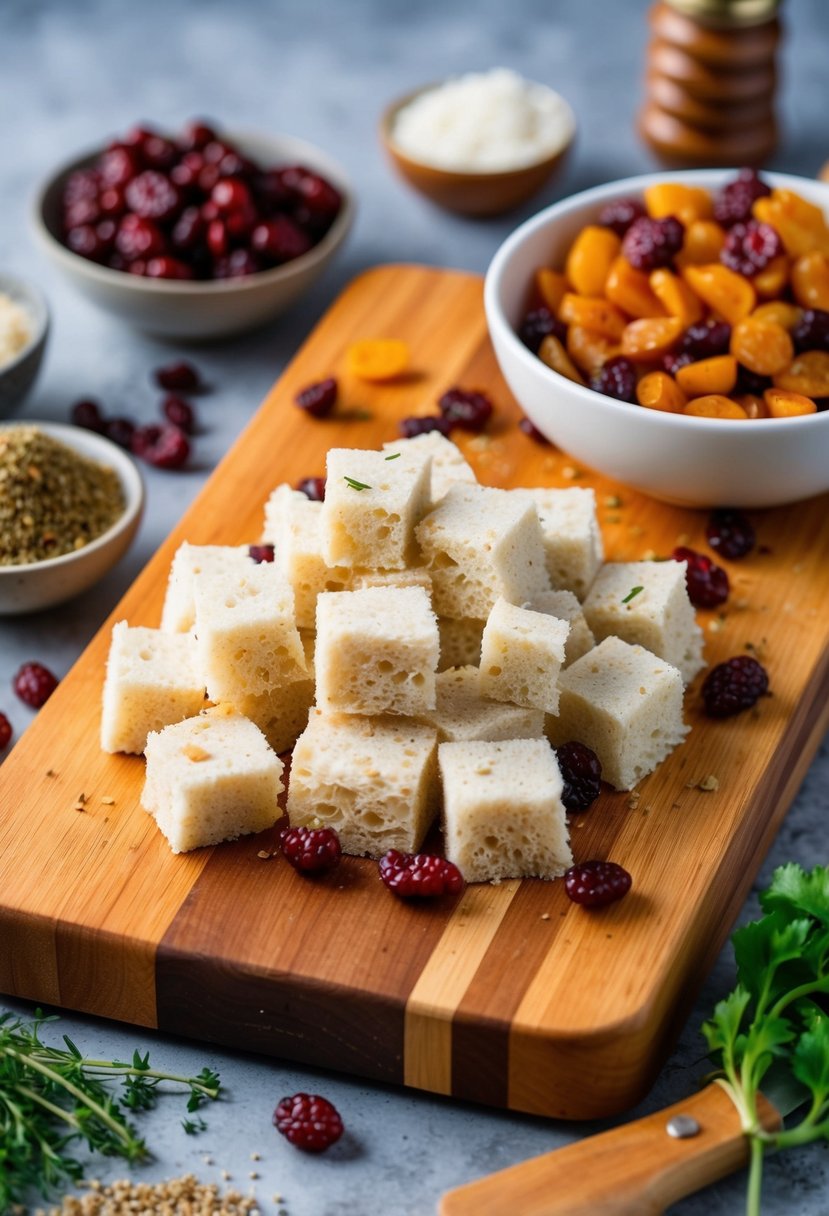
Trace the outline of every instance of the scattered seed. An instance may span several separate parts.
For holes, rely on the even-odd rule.
[[[609,508],[618,508],[622,506],[622,500],[617,494],[605,496],[604,505]]]
[[[546,912],[542,913],[540,919],[544,921],[549,921],[550,919],[550,914]]]
[[[110,796],[103,796],[100,800],[103,805],[107,806],[111,806],[115,805],[115,799]]]
[[[576,480],[584,475],[582,470],[574,466],[566,465],[561,470],[561,476],[568,480]]]
[[[264,860],[269,859],[274,855],[266,850],[261,850],[257,852],[257,857]]]

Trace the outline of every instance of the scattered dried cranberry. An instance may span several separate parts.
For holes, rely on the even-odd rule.
[[[693,361],[709,358],[730,353],[731,327],[725,322],[710,319],[696,323],[687,328],[679,338],[677,349],[679,353],[690,355]]]
[[[169,177],[155,170],[149,169],[139,174],[127,183],[125,191],[125,200],[130,211],[144,219],[163,221],[170,219],[180,209],[180,193]]]
[[[154,467],[168,469],[177,469],[183,466],[190,454],[190,444],[183,431],[172,425],[148,425],[136,428],[132,437],[131,449],[133,453]]]
[[[612,229],[622,239],[634,221],[646,215],[646,210],[642,202],[634,197],[615,199],[605,205],[598,216],[598,224]]]
[[[270,544],[260,544],[256,545],[249,545],[248,550],[249,557],[255,564],[269,563],[274,561],[275,553],[274,545]]]
[[[287,216],[277,216],[256,226],[251,235],[252,249],[261,254],[273,264],[279,264],[296,258],[307,252],[312,246],[311,238],[301,227]]]
[[[746,277],[752,277],[767,267],[769,263],[783,251],[782,241],[775,229],[766,223],[750,220],[748,222],[735,224],[730,230],[720,254],[720,260],[728,268]]]
[[[195,413],[191,404],[180,396],[173,394],[166,396],[162,403],[162,413],[171,424],[188,434],[192,434],[195,428]]]
[[[751,394],[762,397],[766,389],[770,387],[773,382],[771,378],[749,370],[744,365],[737,363],[737,380],[733,392],[739,394]]]
[[[630,889],[632,881],[631,876],[623,867],[613,862],[591,860],[571,867],[564,874],[565,892],[573,902],[590,907],[604,906],[617,901],[624,897]]]
[[[318,1095],[299,1093],[279,1101],[273,1116],[274,1127],[292,1144],[303,1151],[317,1153],[326,1150],[342,1136],[344,1129],[342,1119],[334,1106],[326,1099]]]
[[[518,423],[519,429],[526,435],[535,442],[542,445],[549,445],[550,441],[532,422],[528,417],[523,416]]]
[[[124,417],[107,418],[104,427],[104,432],[108,438],[126,450],[131,450],[132,440],[136,425],[129,419]]]
[[[519,338],[533,353],[537,354],[542,341],[546,337],[552,334],[562,341],[566,339],[566,328],[547,307],[542,306],[527,313],[524,318],[519,328],[518,333]]]
[[[174,392],[183,391],[197,391],[203,387],[198,370],[191,364],[184,361],[169,364],[155,370],[154,377],[158,385],[163,388]]]
[[[319,382],[313,383],[296,394],[295,401],[296,405],[306,413],[315,418],[321,418],[327,416],[336,404],[338,392],[338,385],[335,378],[329,377]]]
[[[641,216],[633,222],[623,238],[622,253],[633,267],[647,272],[670,265],[682,246],[684,235],[684,226],[675,216],[668,216],[658,220],[647,216]]]
[[[669,352],[664,355],[662,359],[662,369],[672,376],[676,375],[677,371],[693,362],[694,358],[688,351],[682,352]]]
[[[399,425],[400,434],[406,438],[413,438],[434,431],[438,431],[445,436],[449,435],[453,424],[445,417],[438,415],[432,416],[412,416],[402,419]]]
[[[68,231],[66,237],[66,243],[68,248],[81,256],[94,261],[103,261],[107,251],[106,243],[101,238],[96,228],[89,224],[83,223],[72,226]]]
[[[728,508],[723,508],[712,511],[706,530],[707,541],[717,554],[731,560],[743,559],[754,547],[756,542],[755,530],[749,520],[739,511]]]
[[[165,239],[163,234],[155,223],[128,212],[120,221],[115,240],[115,247],[119,254],[130,263],[143,259],[161,256],[165,251]]]
[[[732,716],[754,706],[758,699],[768,691],[768,676],[761,664],[753,657],[740,655],[714,667],[704,680],[701,691],[706,713],[711,717],[722,718]]]
[[[738,223],[746,223],[751,217],[753,204],[757,199],[771,194],[771,189],[752,168],[744,168],[739,171],[737,178],[726,184],[714,195],[713,206],[715,220],[726,228]]]
[[[829,311],[817,309],[805,309],[800,319],[791,334],[796,350],[800,352],[807,350],[821,350],[829,353]]]
[[[584,812],[591,806],[600,793],[602,768],[598,757],[594,751],[582,743],[573,741],[562,744],[555,749],[564,784],[562,798],[563,805],[568,812]]]
[[[636,369],[632,362],[624,356],[619,355],[608,359],[591,380],[591,387],[598,392],[620,401],[631,403],[636,403]]]
[[[0,750],[4,750],[10,743],[13,733],[12,727],[7,717],[4,713],[0,712]]]
[[[191,268],[182,260],[165,255],[160,257],[153,257],[148,260],[145,271],[146,277],[182,281],[192,280],[193,276]]]
[[[91,399],[81,399],[73,405],[70,412],[70,417],[72,424],[97,433],[104,433],[104,419],[99,404]]]
[[[686,580],[690,602],[697,608],[712,608],[726,602],[729,592],[729,581],[726,571],[705,555],[686,547],[681,546],[674,549],[672,556],[674,560],[687,562]]]
[[[300,873],[317,874],[331,871],[339,865],[342,853],[339,837],[336,831],[331,828],[310,829],[306,827],[294,827],[283,830],[280,836],[281,851],[290,864]]]
[[[437,403],[441,414],[451,425],[474,431],[482,431],[493,412],[492,402],[483,392],[466,390],[456,386],[444,392]]]
[[[58,685],[58,680],[49,669],[37,662],[27,662],[22,665],[13,680],[13,688],[18,697],[25,703],[33,708],[38,709],[45,703]]]
[[[296,485],[296,489],[304,494],[312,501],[317,501],[322,502],[325,498],[326,479],[323,477],[308,477],[300,480]]]
[[[465,880],[457,866],[441,857],[427,854],[410,854],[391,849],[379,861],[380,876],[385,885],[399,897],[434,897],[446,894],[456,894],[463,890]]]

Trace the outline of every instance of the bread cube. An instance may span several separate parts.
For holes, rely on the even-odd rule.
[[[583,605],[586,619],[597,641],[613,635],[644,647],[679,669],[686,683],[702,668],[702,634],[688,596],[684,562],[666,561],[641,561],[628,563],[609,563],[601,569]]]
[[[468,882],[481,882],[523,877],[554,878],[563,874],[572,863],[565,812],[562,800],[563,781],[553,749],[545,739],[515,739],[498,742],[446,742],[439,745],[439,763],[444,795],[444,829],[446,856],[457,865]]]
[[[254,564],[249,555],[248,546],[196,546],[185,542],[178,549],[171,564],[160,627],[166,632],[186,632],[192,628],[195,620],[194,580],[196,575],[204,572],[210,575],[217,581],[248,569]]]
[[[306,678],[258,695],[242,693],[234,699],[233,706],[240,714],[249,719],[261,730],[274,752],[279,753],[290,751],[307,725],[310,711],[315,699],[315,684],[313,678]]]
[[[554,746],[574,739],[595,750],[602,766],[602,778],[617,789],[630,789],[654,769],[683,741],[689,730],[682,721],[683,687],[680,671],[639,645],[631,645],[616,637],[609,637],[561,673],[559,680],[560,699],[558,715],[547,719],[548,735]]]
[[[538,487],[528,490],[536,503],[540,520],[548,572],[553,589],[572,590],[581,600],[585,596],[603,560],[603,541],[597,518],[594,490],[585,488],[554,489]]]
[[[436,814],[438,802],[436,774],[436,732],[433,726],[398,717],[328,715],[315,708],[293,752],[288,802],[291,826],[323,825],[337,829],[344,852],[378,858],[392,848],[407,852],[417,852]]]
[[[492,609],[483,632],[480,671],[480,686],[482,694],[490,698],[552,713],[557,712],[559,699],[557,681],[563,661],[569,624],[552,616],[517,606],[499,597]]]
[[[436,727],[439,741],[481,740],[499,740],[519,738],[540,738],[544,736],[544,714],[541,710],[521,707],[492,699],[482,694],[478,666],[458,666],[438,673],[436,680],[436,708],[423,714],[423,719]]]
[[[416,451],[431,455],[430,500],[433,506],[442,499],[452,485],[458,482],[475,483],[477,480],[474,472],[455,443],[436,430],[407,439],[399,439],[384,443],[383,448],[385,452]]]
[[[264,520],[262,542],[273,544],[277,549],[295,518],[296,508],[302,509],[305,505],[320,507],[320,503],[314,503],[301,491],[296,490],[287,483],[280,483],[271,493],[264,506]]]
[[[263,563],[218,579],[209,571],[195,575],[196,631],[200,664],[210,700],[233,702],[242,692],[252,695],[264,694],[306,677],[308,673],[303,646],[295,623],[293,589],[273,563]]]
[[[465,619],[456,620],[446,617],[439,617],[438,622],[440,643],[439,672],[452,667],[472,665],[477,668],[480,662],[482,638],[485,620]]]
[[[204,706],[205,684],[199,672],[195,640],[191,633],[168,633],[145,627],[129,627],[124,620],[114,625],[104,681],[101,727],[101,748],[108,752],[143,753],[149,733],[198,714]]]
[[[499,596],[515,603],[520,603],[549,588],[540,524],[533,500],[523,491],[508,491],[476,485],[454,484],[438,505],[417,527],[416,535],[432,577],[434,606],[439,615],[460,619],[486,619]]]
[[[283,814],[277,800],[284,787],[282,781],[283,766],[256,725],[228,708],[214,707],[193,718],[150,734],[146,745],[146,778],[141,800],[144,808],[152,814],[174,853],[184,852],[271,828]]]
[[[327,712],[366,714],[394,713],[416,715],[435,706],[435,678],[439,649],[437,622],[423,587],[371,587],[360,590],[320,595],[317,605],[317,631],[315,661],[318,706]]]
[[[275,546],[274,564],[292,586],[294,592],[296,622],[299,629],[311,629],[315,628],[316,603],[318,595],[324,591],[337,591],[349,588],[352,573],[344,567],[330,568],[323,559],[321,541],[321,503],[309,500],[305,495],[300,495],[302,502],[290,499],[284,509],[280,539],[272,542]],[[268,537],[275,535],[268,529]]]
[[[565,653],[563,667],[567,667],[595,646],[595,639],[585,619],[581,604],[572,592],[563,590],[545,592],[535,596],[530,603],[523,605],[537,612],[545,613],[567,622],[570,628],[565,644]]]
[[[328,451],[325,501],[322,505],[321,549],[323,558],[329,566],[402,569],[413,562],[417,555],[414,539],[414,528],[428,508],[431,456],[407,449],[398,454],[350,449],[332,449]]]
[[[357,590],[369,587],[422,587],[431,598],[432,587],[431,578],[428,570],[424,567],[415,566],[402,570],[365,570],[356,568],[350,571],[349,590]]]

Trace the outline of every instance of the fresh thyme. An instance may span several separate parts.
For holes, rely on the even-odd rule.
[[[373,488],[372,487],[353,478],[346,475],[344,477],[345,482],[349,485],[349,487],[357,491],[361,491]]]
[[[386,461],[391,461],[396,459],[400,457],[401,453],[397,452],[384,457]]]
[[[634,586],[627,595],[627,596],[623,598],[621,602],[625,605],[631,601],[644,590],[644,586]]]

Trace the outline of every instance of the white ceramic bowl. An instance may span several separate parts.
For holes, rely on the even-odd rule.
[[[228,335],[251,329],[282,314],[321,274],[346,237],[353,220],[354,209],[352,189],[343,169],[335,160],[313,145],[289,136],[270,136],[229,131],[223,133],[242,153],[263,166],[300,163],[323,174],[343,194],[343,204],[337,218],[322,240],[304,255],[281,266],[246,277],[227,280],[187,282],[144,278],[104,267],[73,253],[59,240],[59,205],[63,186],[71,171],[92,166],[100,150],[78,157],[51,176],[40,189],[34,203],[33,222],[36,239],[54,266],[85,296],[105,310],[146,331],[170,338],[196,340]]]
[[[15,275],[0,272],[0,293],[8,296],[27,312],[31,322],[29,341],[12,360],[0,366],[0,416],[5,416],[26,397],[35,380],[43,358],[49,327],[49,312],[45,297],[39,289]]]
[[[59,604],[86,590],[101,578],[126,552],[138,528],[143,507],[144,493],[142,479],[132,458],[107,438],[77,427],[27,419],[19,422],[0,424],[0,432],[12,426],[33,425],[87,457],[114,468],[120,480],[126,505],[123,514],[107,531],[77,551],[35,563],[16,566],[0,565],[0,616],[32,612]]]
[[[601,186],[556,203],[521,225],[496,252],[485,279],[485,305],[490,334],[499,364],[513,395],[539,430],[578,461],[657,498],[680,505],[768,507],[804,499],[829,490],[829,411],[795,418],[742,421],[705,419],[657,411],[619,402],[570,381],[544,365],[517,337],[516,328],[528,304],[534,271],[541,266],[561,267],[574,236],[584,225],[594,221],[603,205],[611,199],[634,194],[657,182],[677,180],[714,189],[735,175],[735,170],[700,170],[644,175]],[[770,172],[763,176],[773,185],[790,188],[829,211],[829,184]]]

